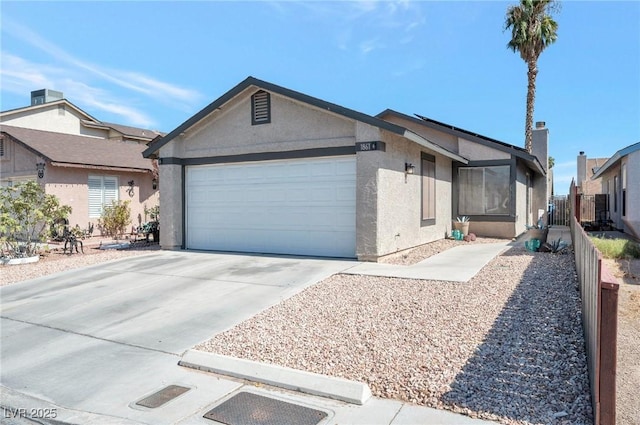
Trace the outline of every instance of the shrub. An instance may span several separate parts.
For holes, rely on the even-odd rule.
[[[114,201],[109,205],[105,205],[98,223],[103,233],[109,236],[116,238],[120,234],[124,233],[125,228],[131,223],[130,215],[131,213],[129,205],[130,201]]]
[[[59,199],[53,195],[46,194],[43,188],[35,181],[20,183],[12,187],[3,187],[0,191],[0,238],[10,257],[33,256],[39,252],[38,244],[45,241],[48,236],[51,224],[56,220],[65,218],[71,213],[72,207],[65,205],[61,205]]]
[[[595,246],[602,254],[606,258],[611,259],[640,258],[640,245],[632,241],[624,239],[607,239],[599,237],[592,237],[591,239]]]

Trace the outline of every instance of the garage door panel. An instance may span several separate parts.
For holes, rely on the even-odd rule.
[[[238,164],[226,164],[188,167],[186,184],[187,234],[187,248],[202,249],[310,255],[355,257],[355,157],[335,158],[309,159]]]

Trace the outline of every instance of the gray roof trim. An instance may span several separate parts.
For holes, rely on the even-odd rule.
[[[391,109],[387,109],[375,116],[379,118],[387,114],[394,115],[398,117],[406,119],[418,124],[421,124],[429,128],[472,141],[479,144],[503,151],[522,159],[529,164],[530,168],[534,169],[544,176],[546,174],[538,158],[528,153],[525,149],[503,142],[457,127],[444,123],[416,114],[415,117],[404,114]]]
[[[160,148],[219,108],[249,87],[252,86],[293,99],[330,112],[386,130],[399,135],[404,136],[406,129],[402,127],[369,115],[362,113],[292,90],[251,77],[249,77],[201,110],[187,120],[182,124],[162,138],[149,144],[149,147],[143,152],[143,156],[148,158],[155,154]]]
[[[591,178],[591,180],[595,180],[603,175],[605,172],[622,158],[636,151],[640,150],[640,142],[633,144],[628,146],[618,151],[611,157],[605,162],[605,164],[598,169]]]

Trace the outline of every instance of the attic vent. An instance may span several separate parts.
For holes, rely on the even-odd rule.
[[[270,108],[270,94],[262,90],[255,93],[252,97],[252,125],[256,125],[261,124],[270,123],[271,119]]]

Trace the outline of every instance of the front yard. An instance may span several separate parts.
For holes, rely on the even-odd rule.
[[[591,409],[575,267],[572,254],[531,253],[518,245],[488,263],[469,283],[458,283],[363,276],[335,275],[201,345],[197,349],[366,382],[375,396],[398,399],[510,424],[558,423],[569,424],[591,424]]]

